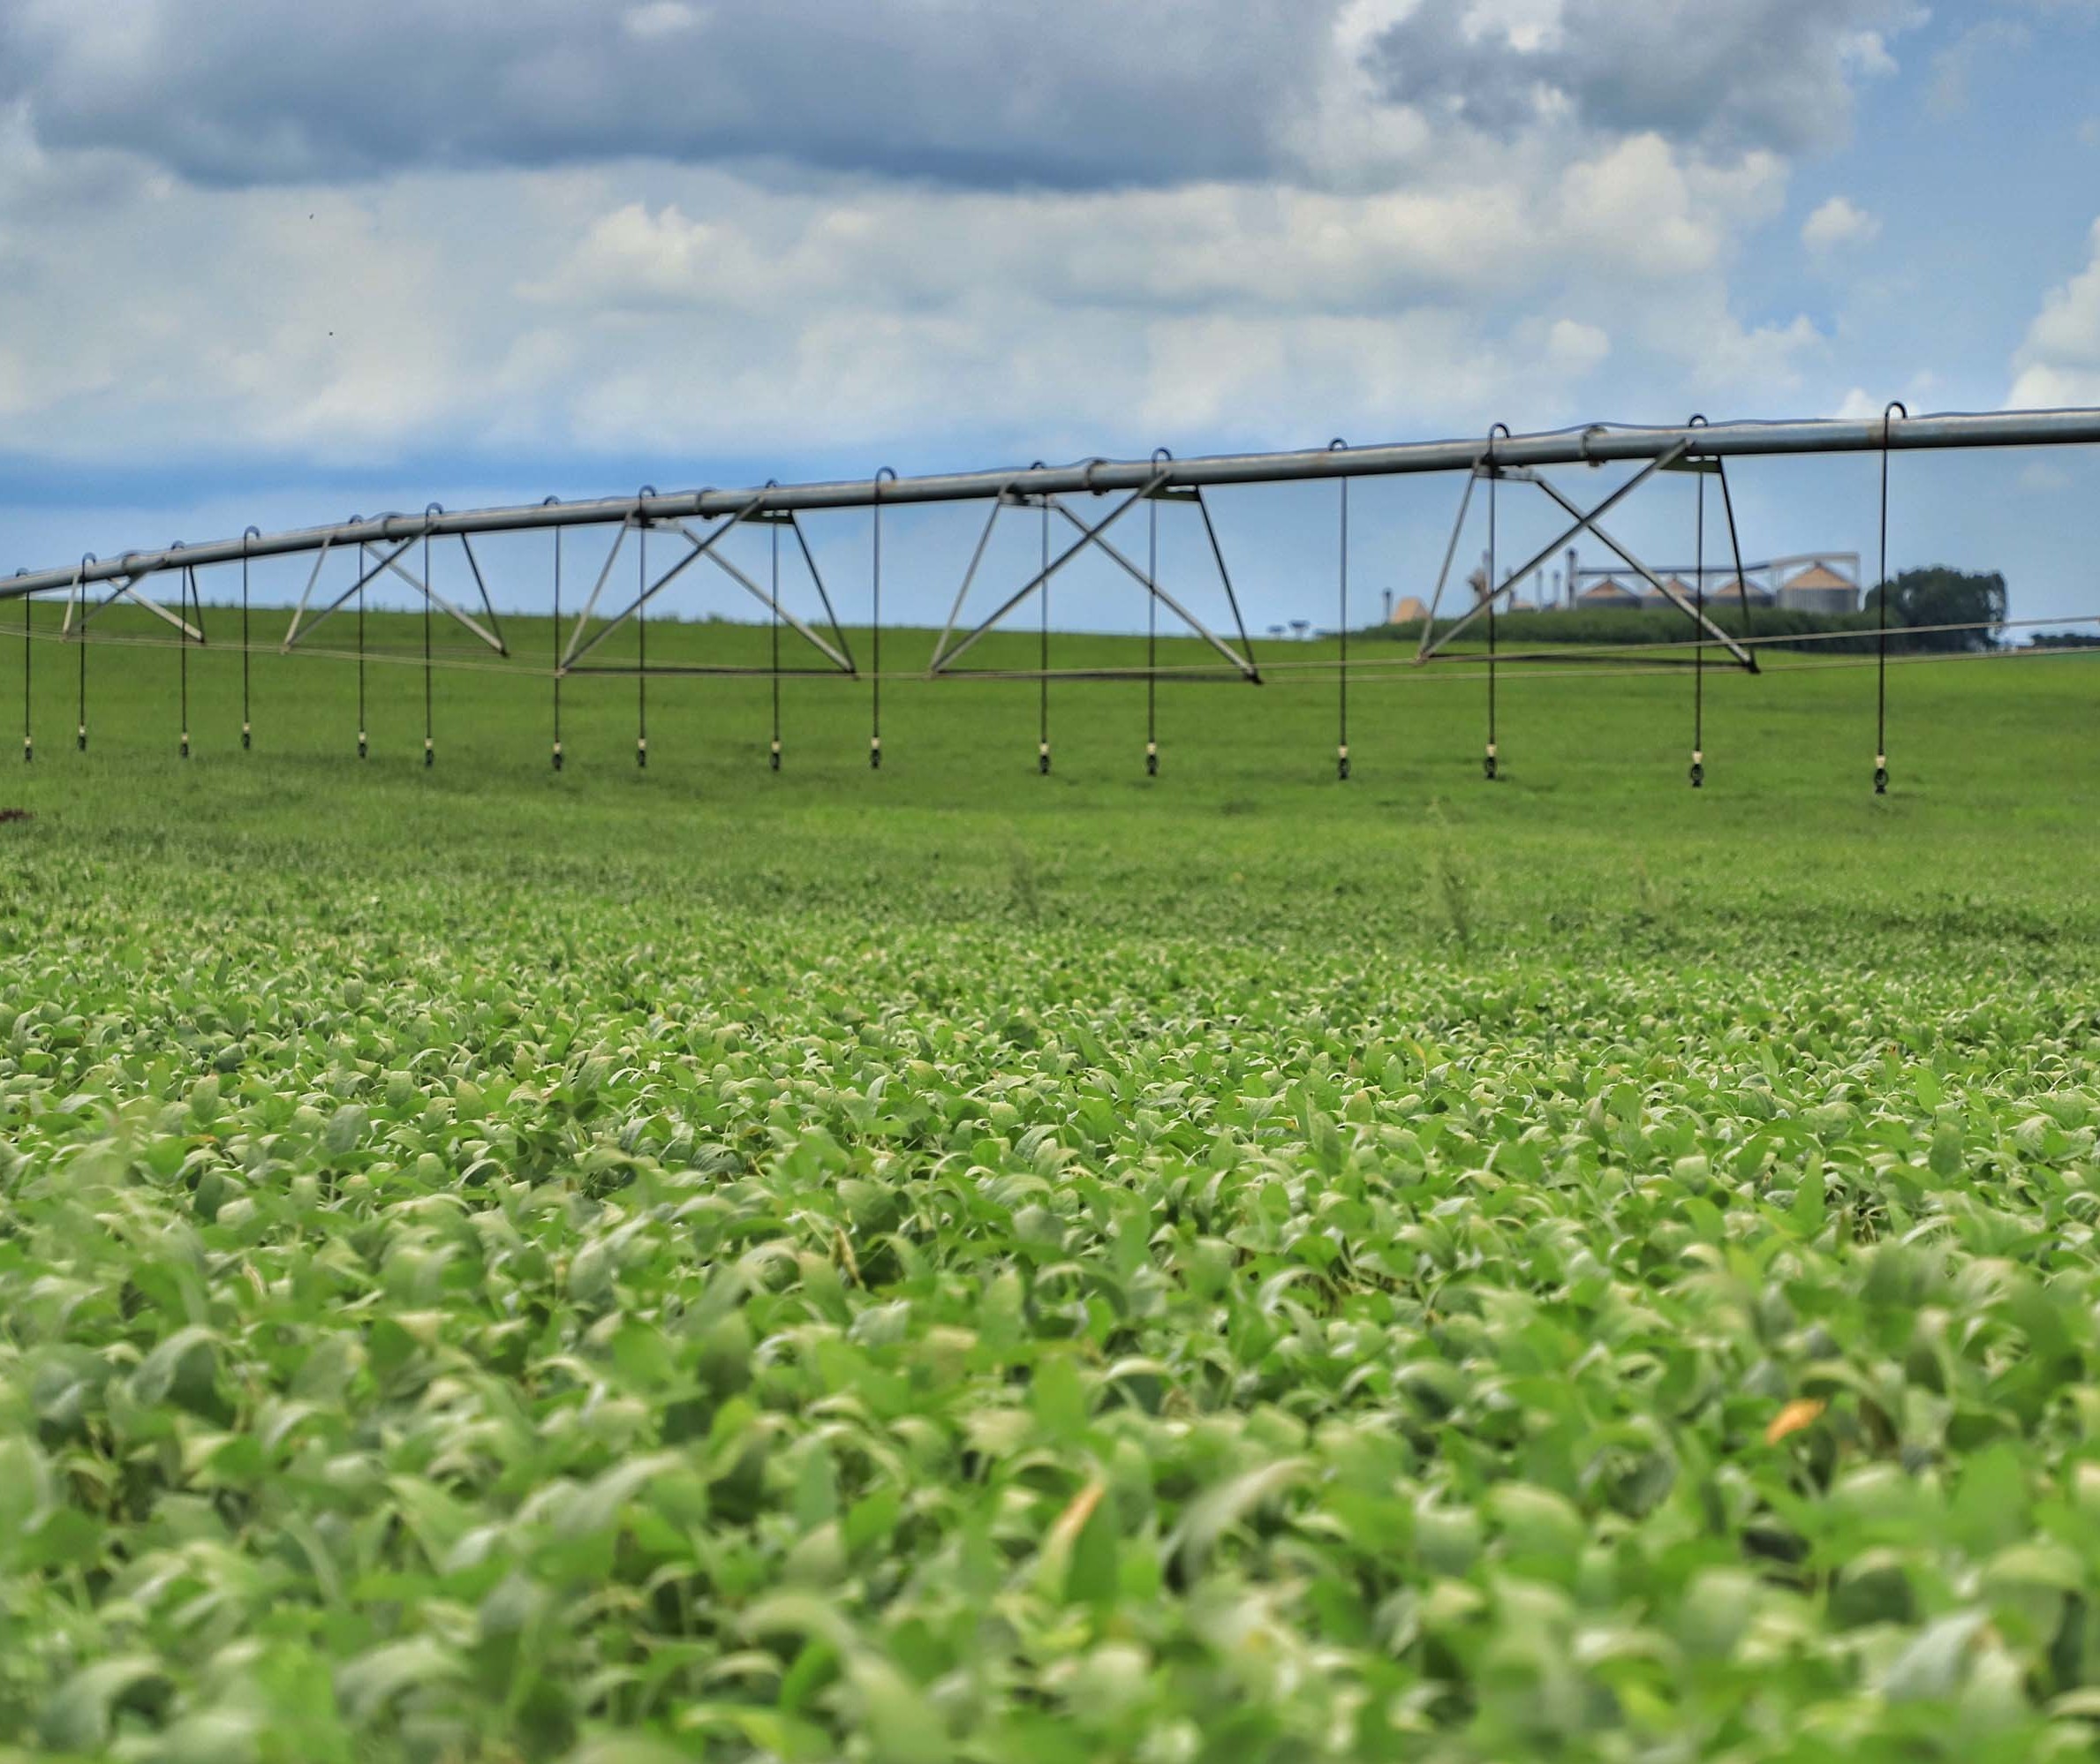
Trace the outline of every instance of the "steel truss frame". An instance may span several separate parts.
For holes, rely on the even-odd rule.
[[[325,545],[389,544],[406,539],[714,517],[749,507],[756,497],[775,512],[872,508],[877,499],[876,479],[857,479],[484,509],[415,516],[390,515],[317,527],[215,540],[0,578],[0,600],[67,589],[78,574],[85,583],[113,582],[185,562],[198,568],[315,552]],[[2100,444],[2100,408],[1909,417],[1636,427],[1596,424],[1577,429],[1512,435],[1496,441],[1494,461],[1503,468],[1643,463],[1684,443],[1703,457],[1726,458],[2021,446]],[[1009,490],[1024,494],[1100,494],[1142,488],[1155,480],[1173,489],[1471,471],[1483,455],[1477,440],[1189,457],[1172,461],[1096,459],[1074,464],[883,479],[880,504],[986,501]]]
[[[555,655],[555,673],[677,674],[801,672],[880,682],[880,667],[860,673],[798,518],[812,510],[881,509],[902,503],[989,501],[987,523],[926,675],[991,674],[957,666],[983,636],[1085,549],[1098,550],[1217,652],[1225,679],[1260,680],[1205,494],[1216,486],[1441,472],[1467,474],[1459,519],[1482,476],[1530,485],[1558,504],[1571,524],[1548,553],[1578,532],[1592,533],[1740,667],[1755,670],[1756,656],[1609,534],[1600,523],[1610,509],[1659,471],[1704,471],[1719,475],[1734,545],[1725,463],[1728,458],[1869,453],[2017,446],[2050,447],[2100,444],[2100,408],[1910,416],[1896,404],[1877,418],[1634,427],[1607,425],[1462,441],[1174,458],[1081,461],[1073,464],[836,481],[692,491],[448,512],[434,503],[419,517],[393,513],[329,525],[137,551],[0,579],[0,601],[65,592],[64,638],[85,643],[88,623],[116,600],[128,598],[175,630],[183,644],[207,642],[202,625],[146,592],[153,577],[298,554],[313,563],[281,647],[290,652],[381,575],[392,575],[499,657],[510,655],[472,539],[483,534],[610,526],[618,529],[585,607]],[[804,668],[635,665],[590,660],[609,637],[702,558],[719,568],[815,651],[820,664]],[[1197,508],[1233,611],[1237,645],[1201,621],[1107,537],[1135,506],[1190,501]],[[993,524],[1003,508],[1037,508],[1070,528],[1070,543],[978,625],[957,630]],[[743,522],[790,528],[818,589],[829,633],[798,617],[718,549],[725,534]],[[653,529],[681,536],[690,548],[595,631],[590,628],[628,531]],[[1550,467],[1616,464],[1638,467],[1627,483],[1585,509],[1540,474]],[[436,590],[429,561],[432,541],[457,539],[481,602],[475,613]],[[1431,622],[1416,660],[1433,660],[1543,562],[1545,553],[1508,575],[1443,634]],[[339,547],[357,561],[351,587],[313,611],[329,554]],[[1120,494],[1121,499],[1093,520],[1064,499]],[[1460,535],[1456,526],[1438,586],[1438,612]],[[875,641],[880,642],[880,550],[874,563]],[[426,554],[419,574],[409,554],[419,539]],[[1006,678],[1031,677],[1029,670],[1000,669]],[[1152,668],[1118,674],[1154,681]]]
[[[1154,603],[1165,606],[1221,656],[1238,677],[1254,685],[1262,683],[1231,578],[1201,488],[1178,492],[1167,486],[1167,471],[1161,469],[1092,525],[1071,509],[1055,492],[1030,493],[1010,486],[993,497],[989,512],[928,663],[926,678],[994,674],[1012,678],[1012,670],[958,669],[956,661],[1030,597],[1041,592],[1061,569],[1090,547],[1099,551],[1144,590]],[[1231,609],[1239,642],[1236,651],[1107,539],[1106,531],[1141,501],[1189,501],[1199,509],[1211,551]],[[1060,516],[1078,536],[1037,571],[992,613],[959,638],[955,632],[1001,513],[1007,509],[1044,509]]]
[[[1628,569],[1678,609],[1746,672],[1759,672],[1756,653],[1707,616],[1701,584],[1700,605],[1688,599],[1600,525],[1600,517],[1660,472],[1711,473],[1719,477],[1737,585],[1747,603],[1739,543],[1723,461],[1695,452],[1692,437],[1673,443],[1588,509],[1582,508],[1537,470],[1501,465],[1491,451],[1483,453],[1468,475],[1415,658],[1418,663],[1433,660],[1477,621],[1574,539],[1586,531],[1616,554]],[[1497,584],[1485,584],[1472,605],[1439,635],[1436,620],[1463,531],[1474,489],[1484,479],[1536,486],[1569,518],[1569,525]]]
[[[117,578],[110,592],[92,605],[87,598],[85,574],[90,557],[76,571],[70,590],[61,628],[62,639],[85,641],[86,628],[92,617],[120,599],[127,598],[175,629],[185,641],[203,645],[207,639],[200,622],[194,625],[144,593],[138,584],[158,571],[146,569]]]
[[[279,649],[288,653],[381,575],[391,572],[497,654],[507,656],[510,652],[477,559],[465,533],[457,535],[474,577],[487,622],[486,626],[437,592],[425,577],[415,576],[400,561],[419,541],[414,535],[397,543],[374,563],[359,545],[359,562],[365,566],[348,587],[309,621],[306,614],[330,547],[325,540],[315,554],[314,564]]]
[[[702,536],[683,518],[652,519],[637,509],[620,524],[605,561],[559,658],[556,672],[564,676],[578,674],[693,675],[773,674],[856,678],[858,671],[826,584],[795,511],[767,509],[767,491],[761,490]],[[708,664],[584,664],[585,660],[618,629],[637,618],[645,607],[690,567],[704,559],[716,567],[825,658],[829,666],[776,669]],[[738,524],[772,525],[790,530],[824,608],[830,642],[716,548],[720,541]],[[630,531],[669,531],[686,540],[689,553],[639,590],[633,599],[586,638],[585,633]]]

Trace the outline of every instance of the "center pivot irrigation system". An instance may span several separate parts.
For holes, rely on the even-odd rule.
[[[1095,459],[1068,465],[903,477],[886,468],[872,479],[662,494],[647,486],[633,497],[453,511],[431,503],[420,516],[390,514],[323,526],[141,551],[0,579],[0,599],[23,601],[24,758],[31,760],[32,607],[36,596],[65,596],[58,638],[79,648],[78,746],[87,746],[86,649],[92,619],[121,598],[169,625],[183,654],[181,755],[188,757],[187,650],[206,643],[198,572],[238,568],[241,578],[242,748],[250,747],[251,564],[268,557],[311,556],[306,587],[276,650],[319,654],[313,633],[355,601],[360,758],[369,751],[364,718],[365,590],[383,575],[405,583],[422,601],[426,765],[434,763],[432,678],[434,614],[442,613],[492,655],[515,667],[472,541],[479,536],[546,531],[550,536],[555,635],[550,667],[528,670],[551,680],[554,767],[560,769],[562,682],[578,675],[630,675],[637,680],[637,765],[647,765],[646,681],[665,675],[767,675],[773,681],[772,767],[781,767],[780,679],[795,675],[865,681],[870,690],[870,765],[881,765],[882,513],[900,504],[982,502],[987,517],[928,664],[908,677],[1037,680],[1042,694],[1039,769],[1050,771],[1048,683],[1053,677],[1142,680],[1147,697],[1146,771],[1159,772],[1156,688],[1162,675],[1263,683],[1205,492],[1227,486],[1319,480],[1338,485],[1339,549],[1336,677],[1338,777],[1348,778],[1348,494],[1353,479],[1423,473],[1463,473],[1459,507],[1414,664],[1459,659],[1454,641],[1480,625],[1486,684],[1485,777],[1497,776],[1497,665],[1566,658],[1497,652],[1497,609],[1561,547],[1586,533],[1687,618],[1694,684],[1690,784],[1703,783],[1703,678],[1710,647],[1718,665],[1758,672],[1755,635],[1726,467],[1729,458],[1868,453],[1880,456],[1880,581],[1886,582],[1890,456],[1914,449],[2077,446],[2100,442],[2100,409],[1913,416],[1893,403],[1878,419],[1710,423],[1696,416],[1679,428],[1603,425],[1516,435],[1499,424],[1484,439],[1175,458],[1161,449],[1145,461]],[[767,610],[772,634],[770,667],[649,662],[646,609],[673,582],[702,561],[724,573]],[[1054,670],[1050,666],[1049,584],[1069,562],[1088,551],[1107,559],[1146,594],[1147,646],[1144,667]],[[1697,475],[1694,587],[1659,577],[1603,526],[1604,517],[1661,472]],[[804,513],[865,509],[871,516],[869,667],[857,663],[800,522]],[[1229,635],[1211,629],[1159,577],[1160,509],[1175,504],[1194,509],[1232,617]],[[1008,510],[1038,516],[1040,566],[976,623],[964,618],[997,522]],[[1505,483],[1535,489],[1560,509],[1565,529],[1515,569],[1501,569],[1496,549],[1499,491]],[[963,658],[1032,595],[1041,609],[1036,668],[962,667]],[[1713,479],[1743,625],[1733,634],[1711,618],[1705,590],[1707,478]],[[605,559],[565,636],[562,609],[563,537],[577,528],[612,530]],[[1463,610],[1439,622],[1473,496],[1484,485],[1486,567]],[[1216,652],[1202,668],[1160,667],[1157,645],[1161,607]],[[1544,474],[1553,467],[1636,466],[1612,492],[1585,507]],[[780,570],[784,531],[823,607],[822,631],[782,605]],[[436,592],[432,545],[457,540],[472,576],[479,614]],[[1877,593],[1876,791],[1886,791],[1887,596]],[[772,575],[764,584],[722,554],[721,540],[744,524],[768,530]],[[601,618],[601,609],[631,532],[636,552],[632,599]],[[1141,503],[1147,512],[1144,562],[1114,544],[1109,532]],[[632,624],[638,639],[634,661],[592,660],[613,632]],[[651,577],[652,535],[682,549]],[[801,640],[803,661],[782,666],[782,627]],[[349,585],[321,587],[330,557],[343,559]],[[147,590],[165,577],[178,592],[158,599]],[[1096,498],[1082,514],[1068,498]]]

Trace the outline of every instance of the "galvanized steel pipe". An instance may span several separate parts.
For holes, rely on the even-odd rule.
[[[875,498],[872,479],[860,479],[618,497],[412,516],[398,515],[155,550],[0,578],[0,599],[151,575],[176,562],[193,567],[318,551],[322,547],[621,523],[718,517],[759,507],[771,513],[868,508]],[[2100,408],[1922,415],[1885,423],[1878,418],[1741,422],[1687,427],[1643,427],[1604,425],[1498,438],[1494,460],[1504,467],[1535,467],[1651,462],[1682,443],[1702,456],[1745,457],[2026,446],[2100,444]],[[1465,471],[1480,460],[1484,443],[1477,439],[1161,459],[1136,459],[895,478],[880,486],[883,505],[990,500],[1001,494],[1059,495],[1136,491],[1162,478],[1169,489]]]

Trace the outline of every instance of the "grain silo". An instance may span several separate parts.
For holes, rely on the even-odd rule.
[[[1820,614],[1847,614],[1859,610],[1860,601],[1858,584],[1846,580],[1818,561],[1784,582],[1779,593],[1779,605],[1786,609]]]

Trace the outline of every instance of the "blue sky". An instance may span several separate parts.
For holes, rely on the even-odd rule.
[[[2100,0],[1737,0],[1725,7],[1679,0],[889,0],[889,4],[378,0],[334,18],[257,0],[0,1],[0,566],[392,509],[1009,462],[1439,436],[1585,421],[1746,417],[2100,402]],[[2004,569],[2018,617],[2100,613],[2100,462],[2084,455],[1898,458],[1891,562]],[[1221,496],[1218,519],[1253,624],[1334,616],[1334,489],[1303,486]],[[1750,553],[1874,549],[1874,463],[1855,459],[1743,467],[1735,486]],[[1350,572],[1363,611],[1432,577],[1460,486],[1411,479],[1354,491]],[[885,611],[920,621],[943,613],[980,517],[956,510],[897,520]],[[1689,483],[1671,482],[1627,511],[1622,537],[1673,560],[1690,542]],[[1059,622],[1127,627],[1143,615],[1111,569],[1088,567],[1060,584]],[[843,612],[865,606],[865,517],[837,516],[811,529]],[[502,600],[544,599],[544,544],[492,548]],[[1546,515],[1511,494],[1504,544],[1548,537]],[[1193,600],[1212,587],[1173,533],[1162,544]],[[1019,524],[988,570],[987,592],[1025,565]],[[728,584],[684,592],[676,610],[736,607]]]

